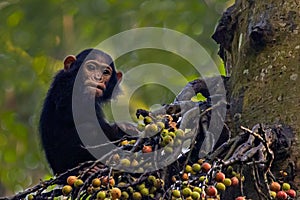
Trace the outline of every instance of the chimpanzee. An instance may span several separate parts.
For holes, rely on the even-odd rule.
[[[76,56],[70,55],[65,58],[64,63],[64,69],[60,70],[55,77],[46,97],[43,107],[40,119],[40,124],[39,129],[42,143],[46,156],[51,168],[55,174],[64,172],[69,169],[76,166],[80,163],[90,160],[95,160],[95,158],[84,146],[79,136],[75,124],[72,103],[74,107],[74,101],[84,101],[88,99],[94,100],[85,102],[94,103],[95,114],[97,120],[108,139],[112,141],[119,139],[126,134],[115,124],[109,124],[104,118],[101,107],[102,103],[106,102],[112,98],[113,90],[119,88],[118,83],[122,77],[122,72],[117,72],[112,58],[107,54],[102,51],[95,49],[86,49]],[[80,108],[76,107],[76,109],[81,109],[82,113],[80,116],[80,124],[88,123],[91,117],[85,111],[85,104]],[[81,95],[77,98],[73,96],[75,80],[81,84],[78,90]],[[104,142],[99,140],[99,143]]]

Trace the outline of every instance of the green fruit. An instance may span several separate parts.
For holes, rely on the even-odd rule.
[[[147,115],[144,119],[144,123],[147,124],[149,124],[153,122],[152,118],[148,116]]]
[[[129,195],[128,192],[124,191],[121,193],[121,199],[129,199]]]
[[[121,165],[126,167],[130,167],[131,162],[130,161],[129,159],[125,158],[123,159],[121,159],[120,163]]]
[[[140,191],[145,188],[145,183],[141,183],[143,184],[137,185],[137,189]]]
[[[275,199],[277,194],[275,191],[271,191],[269,192],[271,197]]]
[[[225,186],[231,186],[232,183],[230,178],[225,178],[223,182]]]
[[[207,176],[200,176],[199,179],[200,182],[204,182],[204,180],[206,184],[208,182],[208,179],[205,177]]]
[[[185,197],[187,197],[191,195],[192,191],[190,188],[187,187],[182,190],[182,195]]]
[[[185,172],[189,173],[192,172],[192,167],[190,165],[186,165],[185,170]]]
[[[290,190],[290,184],[288,183],[283,183],[282,188],[283,191],[287,191]]]
[[[134,192],[132,196],[133,198],[133,200],[142,200],[142,196],[140,192]]]
[[[140,131],[144,131],[145,129],[145,125],[140,123],[137,125],[137,129]]]
[[[144,196],[150,195],[149,194],[149,189],[148,188],[144,188],[139,192]]]
[[[164,147],[164,149],[165,153],[170,154],[174,153],[173,152],[173,148],[168,146],[166,147]]]
[[[149,175],[147,179],[150,184],[154,185],[155,181],[156,181],[156,177],[152,175],[150,175],[150,177]]]
[[[134,145],[136,142],[136,140],[130,140],[129,143],[130,144]]]
[[[62,189],[62,191],[63,195],[67,196],[68,195],[71,193],[72,189],[73,188],[69,185],[65,185]]]
[[[182,184],[183,189],[184,188],[188,187],[188,183],[189,185],[188,181],[183,181]]]
[[[226,171],[227,171],[228,174],[232,174],[233,170],[233,167],[232,166],[228,166]]]
[[[29,194],[27,197],[27,200],[34,200],[34,195],[33,194]]]
[[[129,186],[127,189],[127,190],[129,193],[133,193],[134,191],[133,187]]]
[[[163,139],[162,143],[166,145],[163,146],[169,145],[168,144],[172,145],[174,142],[173,138],[171,136],[167,135],[168,136],[163,137]]]
[[[149,124],[145,126],[145,132],[146,136],[152,136],[152,135],[157,133],[158,132],[158,128],[156,124]]]
[[[173,190],[172,192],[172,196],[176,198],[178,198],[182,195],[180,195],[180,191],[178,190]]]
[[[79,187],[83,185],[83,181],[80,179],[79,179],[75,181],[74,186],[78,188]]]
[[[164,129],[165,128],[165,124],[162,122],[160,121],[156,123],[156,124],[160,130]]]
[[[170,132],[167,134],[173,138],[175,138],[175,133],[174,132]]]
[[[197,172],[201,170],[201,168],[200,164],[196,163],[195,162],[192,166],[192,170],[195,172]]]
[[[176,137],[180,138],[184,137],[185,134],[183,130],[179,129],[178,128],[175,132]]]
[[[101,183],[101,180],[98,178],[94,178],[92,181],[92,186],[96,188],[96,187],[100,187]]]
[[[200,194],[197,192],[193,192],[192,191],[191,196],[193,200],[197,200],[200,199]]]
[[[161,132],[161,137],[163,137],[167,136],[169,131],[167,130],[169,129],[163,129]]]
[[[200,195],[202,193],[202,189],[199,187],[194,187],[193,190],[194,192],[198,192]]]
[[[97,199],[99,199],[100,200],[105,199],[106,195],[106,192],[104,191],[99,191],[97,194]]]
[[[219,182],[218,182],[215,187],[220,191],[225,191],[226,189],[226,187],[223,183]]]
[[[124,140],[120,142],[121,147],[122,146],[125,146],[129,144],[128,140]]]

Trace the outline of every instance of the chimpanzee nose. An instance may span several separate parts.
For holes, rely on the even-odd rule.
[[[100,73],[96,73],[95,75],[95,79],[96,81],[100,81],[102,78],[102,74]]]

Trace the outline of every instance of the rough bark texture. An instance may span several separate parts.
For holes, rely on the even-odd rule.
[[[226,65],[227,73],[231,76],[229,87],[231,106],[232,125],[235,129],[241,125],[252,127],[256,123],[266,123],[271,124],[278,123],[282,123],[291,127],[295,133],[295,137],[290,158],[289,157],[277,164],[277,168],[284,168],[289,164],[294,163],[296,176],[293,182],[298,189],[298,196],[300,185],[300,144],[299,140],[300,136],[300,28],[300,2],[297,0],[236,0],[235,5],[229,8],[223,15],[213,37],[220,45],[220,55],[223,59]]]

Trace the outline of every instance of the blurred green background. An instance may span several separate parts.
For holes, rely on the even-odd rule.
[[[92,47],[111,36],[125,30],[140,27],[163,27],[179,31],[198,41],[203,46],[220,67],[222,65],[217,55],[218,48],[211,36],[219,18],[225,8],[232,4],[233,0],[149,0],[145,1],[135,0],[92,0],[88,1],[80,0],[69,1],[63,0],[28,0],[24,1],[18,0],[1,0],[0,5],[0,111],[0,196],[10,195],[38,183],[40,179],[44,179],[50,176],[51,172],[48,167],[38,138],[38,121],[41,109],[42,103],[55,72],[62,67],[62,59],[69,54],[76,54],[85,48]],[[116,64],[118,69],[125,72],[136,66],[146,63],[161,63],[175,68],[191,80],[197,76],[188,62],[172,53],[150,49],[131,52],[117,59]],[[156,103],[170,103],[176,94],[171,93],[168,89],[158,85],[145,85],[136,91],[130,100],[131,112],[138,108],[147,108]],[[183,84],[174,80],[174,84]]]

